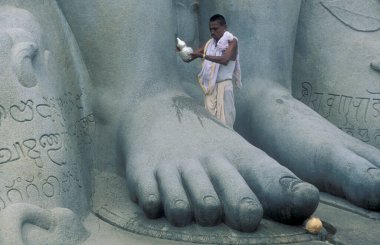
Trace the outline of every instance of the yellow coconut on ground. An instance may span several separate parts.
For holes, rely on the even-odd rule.
[[[323,227],[322,223],[320,219],[315,217],[312,217],[308,219],[305,225],[305,229],[310,233],[315,234],[319,233],[322,229]]]

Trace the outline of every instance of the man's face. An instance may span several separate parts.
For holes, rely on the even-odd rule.
[[[219,40],[223,35],[225,31],[225,26],[221,25],[218,21],[211,21],[209,24],[210,34],[211,32],[211,37],[215,39],[215,40]]]

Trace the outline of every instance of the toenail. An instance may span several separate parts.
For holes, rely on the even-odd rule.
[[[380,177],[380,169],[376,168],[368,168],[367,171],[371,176],[377,178],[375,177]]]
[[[240,209],[245,208],[252,209],[250,208],[254,207],[256,208],[260,206],[255,202],[252,198],[246,197],[242,199],[241,198],[240,205]]]
[[[173,224],[180,227],[184,226],[190,223],[191,223],[191,214],[190,210],[189,205],[188,203],[180,199],[178,199],[174,201],[173,206],[168,210],[167,217],[171,222]]]
[[[207,205],[205,206],[214,206],[218,205],[218,201],[217,200],[214,196],[209,195],[207,197],[206,195],[203,199],[204,203]]]
[[[150,218],[156,218],[160,216],[161,208],[161,204],[159,199],[157,195],[151,194],[149,194],[145,202],[142,204],[143,206],[144,213]]]
[[[153,194],[152,194],[150,195],[149,195],[146,201],[145,205],[146,209],[150,209],[150,210],[158,208],[158,207],[160,204],[160,202],[157,196]]]
[[[153,205],[157,203],[158,201],[158,199],[156,195],[152,194],[150,194],[147,199],[147,200],[149,204],[153,204]]]
[[[286,188],[288,189],[286,190],[293,192],[295,191],[297,186],[299,186],[298,184],[306,183],[301,180],[294,177],[288,176],[287,176],[285,177],[280,178],[279,183]]]
[[[256,224],[261,220],[263,212],[261,206],[258,205],[253,199],[246,197],[241,200],[239,206],[239,217],[240,225],[241,225],[243,229],[250,229],[249,226],[254,225],[253,229],[256,228]],[[246,227],[243,226],[248,226]]]
[[[188,206],[186,202],[182,200],[176,200],[174,204],[176,208],[184,209],[188,208]]]

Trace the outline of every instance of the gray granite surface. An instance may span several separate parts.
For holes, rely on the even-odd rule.
[[[379,244],[380,169],[380,2],[376,0],[222,0],[199,1],[195,0],[0,0],[0,244],[8,245],[37,244],[264,244]],[[216,13],[223,14],[227,20],[227,29],[237,37],[242,72],[243,88],[234,90],[237,113],[235,128],[228,127],[209,114],[202,105],[203,95],[194,78],[201,68],[200,58],[185,64],[175,50],[177,36],[195,50],[210,38],[209,18]],[[320,234],[312,235],[306,232],[302,224],[312,214],[322,219],[325,228]]]

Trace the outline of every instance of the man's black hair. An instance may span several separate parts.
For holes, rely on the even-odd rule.
[[[223,26],[227,25],[226,24],[226,21],[223,15],[217,14],[213,15],[210,19],[210,22],[218,21],[219,24]]]

